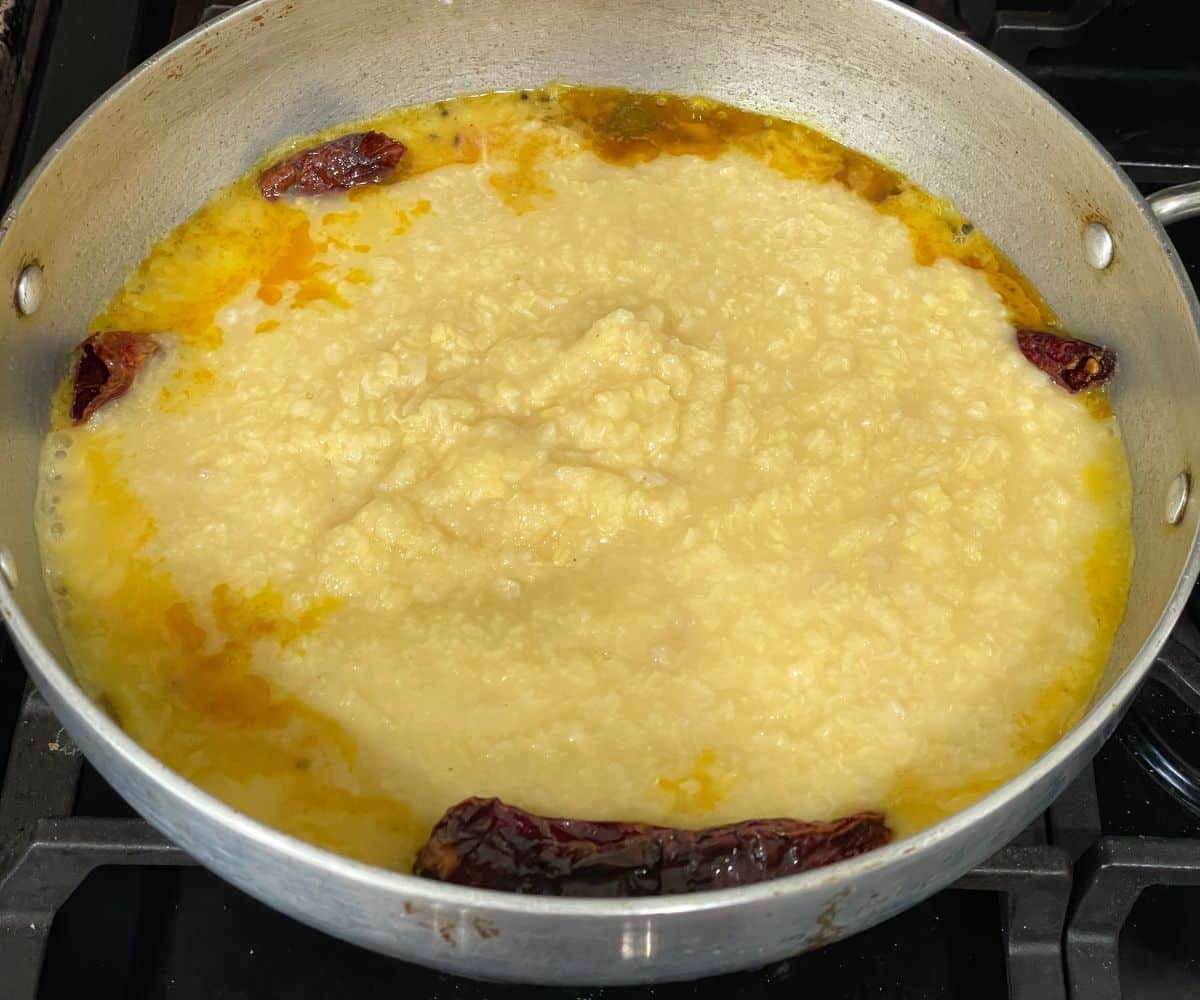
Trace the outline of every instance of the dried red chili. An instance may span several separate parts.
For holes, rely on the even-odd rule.
[[[288,191],[300,195],[316,195],[347,190],[354,187],[380,181],[394,169],[406,152],[404,144],[382,133],[368,131],[349,134],[292,155],[264,171],[259,177],[259,187],[263,196],[272,202]]]
[[[416,875],[460,884],[530,894],[577,896],[639,896],[700,891],[744,885],[807,870],[857,855],[888,843],[892,835],[880,813],[866,812],[825,823],[783,819],[752,820],[697,831],[635,823],[601,822],[536,816],[495,799],[469,798],[450,808],[438,822],[412,867]]]
[[[77,424],[86,422],[98,409],[127,392],[146,360],[157,351],[158,345],[150,336],[126,331],[108,331],[90,335],[82,344],[75,369],[70,419]]]
[[[1071,392],[1102,384],[1110,378],[1115,370],[1117,358],[1113,350],[1081,340],[1065,337],[1045,331],[1021,329],[1017,331],[1018,346],[1026,358],[1059,385]]]

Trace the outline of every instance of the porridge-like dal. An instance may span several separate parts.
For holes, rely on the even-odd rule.
[[[61,393],[44,453],[39,530],[64,637],[81,678],[137,740],[200,786],[264,821],[361,859],[404,868],[444,808],[469,795],[495,795],[539,813],[696,826],[778,814],[818,820],[878,808],[900,836],[958,810],[1028,764],[1078,719],[1102,669],[1123,610],[1131,562],[1128,474],[1117,426],[1099,393],[1070,396],[1020,356],[1013,323],[1053,323],[1037,294],[951,207],[814,132],[707,102],[552,87],[395,112],[369,124],[410,147],[392,182],[332,195],[265,202],[251,176],[217,197],[151,252],[93,326],[159,334],[161,348],[125,396],[73,428]]]

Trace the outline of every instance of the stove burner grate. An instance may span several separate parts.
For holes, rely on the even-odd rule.
[[[25,695],[0,799],[0,845],[8,848],[0,858],[0,968],[6,974],[5,1000],[36,1000],[44,955],[55,916],[86,876],[101,866],[181,866],[195,863],[141,819],[81,816],[73,813],[84,761],[38,692],[32,688]],[[1072,855],[1067,848],[1046,841],[1046,824],[1039,820],[1024,835],[956,882],[954,889],[1001,894],[1005,901],[1002,925],[1010,1000],[1066,1000],[1062,947],[1067,908],[1072,886]],[[1070,804],[1068,795],[1061,814],[1069,828],[1071,818],[1088,812]],[[1087,781],[1075,785],[1087,795]],[[1050,826],[1063,825],[1051,813]]]

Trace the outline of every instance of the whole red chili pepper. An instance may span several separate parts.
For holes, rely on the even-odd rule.
[[[866,812],[829,822],[806,822],[793,819],[761,819],[696,830],[638,824],[539,817],[494,798],[469,798],[448,809],[413,863],[416,875],[460,884],[530,894],[577,896],[640,896],[708,890],[744,885],[803,871],[854,856],[888,843],[892,835],[880,813]]]
[[[1113,375],[1116,365],[1116,354],[1110,349],[1081,340],[1066,337],[1045,331],[1019,329],[1017,333],[1018,346],[1027,359],[1046,374],[1057,384],[1071,392],[1102,384]]]
[[[106,331],[91,335],[82,343],[74,374],[72,402],[70,412],[72,421],[76,424],[85,423],[98,409],[127,392],[146,360],[157,351],[158,345],[149,335],[122,331]]]
[[[382,133],[369,131],[347,135],[299,152],[270,167],[259,176],[259,188],[265,198],[274,201],[286,192],[301,195],[316,195],[347,190],[353,187],[380,181],[394,169],[406,152],[404,144]]]

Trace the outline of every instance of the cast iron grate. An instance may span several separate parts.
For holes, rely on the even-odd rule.
[[[1036,10],[1026,5],[1007,3],[1002,0],[915,0],[914,6],[949,25],[968,34],[1014,66],[1023,67],[1034,50],[1042,48],[1065,48],[1078,43],[1089,25],[1099,14],[1112,7],[1129,7],[1138,0],[1061,0],[1038,5]]]
[[[1135,0],[910,0],[914,5],[987,45],[1053,92],[1100,137],[1136,180],[1165,182],[1200,176],[1195,126],[1171,106],[1195,106],[1200,80],[1185,30],[1171,30],[1190,9],[1192,0],[1167,0],[1135,6]],[[1200,883],[1200,840],[1176,837],[1100,836],[1100,808],[1090,768],[1028,832],[962,880],[948,897],[1001,896],[1003,945],[1010,1000],[1118,997],[1121,933],[1138,898],[1153,896],[1155,886]],[[31,1000],[39,994],[39,971],[56,913],[91,871],[108,866],[187,866],[191,860],[138,818],[91,813],[78,790],[85,765],[37,694],[23,699],[0,799],[0,980],[4,1000]],[[0,5],[0,106],[5,126],[0,151],[9,194],[48,144],[90,100],[129,66],[200,21],[236,6],[193,0],[159,3],[137,0],[16,0]],[[1186,762],[1143,697],[1120,738],[1178,796]],[[1195,663],[1170,646],[1155,672],[1157,687],[1182,695],[1197,688]],[[804,981],[808,958],[803,957],[759,977]],[[0,637],[0,667],[20,671],[6,638]],[[471,985],[448,979],[450,996],[470,996]],[[1129,17],[1145,9],[1147,31]]]
[[[1200,886],[1200,839],[1106,836],[1099,840],[1082,859],[1078,868],[1079,889],[1074,901],[1066,937],[1066,955],[1071,1000],[1122,1000],[1120,950],[1121,934],[1140,896],[1154,886]]]
[[[141,819],[73,816],[83,759],[41,696],[32,687],[27,691],[17,723],[0,798],[0,974],[5,984],[4,1000],[36,1000],[43,958],[54,917],[84,878],[97,868],[109,865],[175,865],[192,863],[186,855]]]
[[[1200,816],[1200,736],[1196,724],[1200,709],[1200,631],[1187,614],[1179,623],[1147,679],[1148,688],[1130,710],[1120,733],[1121,740],[1150,776],[1196,816]]]
[[[1076,887],[1067,929],[1065,951],[1071,1000],[1121,1000],[1121,936],[1139,899],[1153,887],[1200,886],[1200,839],[1185,837],[1157,837],[1110,835],[1099,838],[1081,858],[1076,869]],[[1200,606],[1194,598],[1188,612],[1180,621],[1147,678],[1147,687],[1129,711],[1117,738],[1149,776],[1185,809],[1200,817],[1200,775],[1194,744],[1190,749],[1175,740],[1181,728],[1185,741],[1198,742],[1197,720],[1200,716],[1200,634],[1193,617]],[[1200,992],[1200,976],[1195,989]]]
[[[13,741],[0,804],[0,964],[7,989],[3,1000],[37,1000],[42,962],[55,916],[86,876],[101,866],[190,865],[191,859],[140,819],[95,817],[75,814],[75,802],[83,761],[40,695],[31,688],[26,694]],[[1037,822],[1012,844],[956,882],[955,889],[999,894],[1003,898],[1002,931],[1010,1000],[1066,1000],[1062,947],[1065,919],[1072,885],[1071,852],[1067,846],[1047,842],[1047,829],[1076,831],[1080,818],[1095,814],[1094,789],[1087,775],[1072,786],[1044,821]]]

